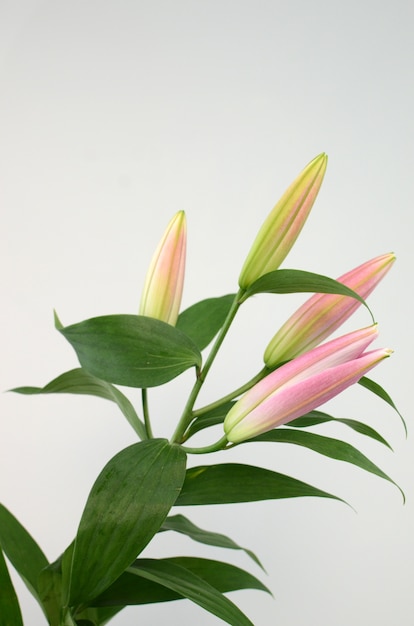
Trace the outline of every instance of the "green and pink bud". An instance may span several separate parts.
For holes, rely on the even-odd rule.
[[[280,363],[292,359],[316,346],[331,334],[349,318],[360,305],[359,301],[351,297],[334,294],[315,294],[302,305],[285,323],[277,332],[269,343],[264,354],[264,361],[267,367],[273,368]],[[395,255],[391,253],[379,256],[359,266],[340,277],[337,280],[353,290],[365,300],[391,268],[395,260]]]
[[[258,233],[241,271],[239,282],[240,288],[246,289],[254,282],[264,274],[277,270],[289,252],[296,240],[309,214],[321,186],[327,166],[327,158],[326,154],[321,154],[311,161],[290,186],[268,216]]]
[[[186,220],[184,211],[178,211],[170,222],[155,252],[148,270],[140,304],[139,314],[158,319],[172,325],[176,324],[181,302],[185,270],[186,246]]]
[[[320,406],[356,382],[382,360],[391,354],[391,350],[381,349],[365,352],[366,348],[378,335],[377,325],[350,333],[317,347],[282,366],[267,376],[248,391],[234,404],[224,420],[224,428],[228,441],[238,443],[256,436],[295,419]]]

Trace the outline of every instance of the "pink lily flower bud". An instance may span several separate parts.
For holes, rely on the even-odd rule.
[[[273,368],[278,364],[291,359],[309,350],[319,344],[345,322],[360,305],[359,301],[351,297],[334,294],[315,294],[302,305],[285,323],[277,332],[269,343],[264,354],[264,361],[267,367]],[[394,254],[390,253],[379,256],[355,268],[337,279],[337,280],[353,290],[365,300],[391,268],[396,258]]]
[[[377,324],[366,328],[350,333],[315,348],[280,367],[251,388],[234,404],[224,420],[224,430],[229,442],[238,443],[256,436],[299,417],[316,408],[355,383],[380,361],[390,355],[393,351],[385,349],[364,352],[367,347],[378,335]]]
[[[148,270],[140,304],[139,314],[158,319],[172,325],[176,324],[181,302],[185,270],[186,246],[186,220],[184,211],[178,211],[171,220],[155,252]]]
[[[327,165],[327,157],[323,152],[310,162],[289,187],[268,216],[259,231],[243,266],[239,279],[239,287],[246,290],[252,283],[263,275],[277,269],[286,257],[296,240],[309,214],[321,186]]]

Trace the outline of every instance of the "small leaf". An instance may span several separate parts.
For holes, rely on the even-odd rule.
[[[206,581],[189,570],[169,560],[159,560],[143,559],[138,561],[128,570],[139,576],[160,584],[176,592],[195,603],[232,626],[254,626],[250,620],[232,602]]]
[[[242,298],[242,301],[253,295],[260,293],[275,293],[279,294],[308,292],[315,293],[322,293],[337,294],[351,297],[356,299],[368,309],[374,319],[370,310],[364,299],[346,285],[326,276],[301,270],[287,269],[281,269],[269,273],[262,276],[253,283],[246,291]]]
[[[38,591],[38,576],[41,570],[48,565],[48,561],[40,548],[23,526],[4,506],[0,504],[0,546],[13,566],[21,577],[29,590],[38,602],[41,603]]]
[[[192,366],[201,366],[201,355],[195,344],[183,333],[174,327],[159,320],[137,315],[110,315],[94,318],[59,329],[75,350],[83,368],[93,375],[108,382],[127,386],[144,388],[161,385],[171,380]]]
[[[141,578],[137,575],[136,566],[154,562],[148,559],[139,559],[107,589],[99,596],[92,601],[93,606],[110,606],[114,604],[135,605],[169,601],[183,598],[183,594],[164,586],[159,582]],[[194,557],[174,557],[170,558],[157,560],[156,563],[161,564],[166,563],[180,566],[198,576],[222,593],[240,589],[257,589],[270,593],[268,589],[255,577],[241,569],[232,565],[218,561]]]
[[[118,406],[132,427],[141,439],[146,439],[145,427],[139,419],[133,406],[126,396],[114,386],[107,382],[95,377],[81,368],[77,368],[64,373],[50,382],[42,388],[26,386],[12,389],[9,391],[27,395],[57,393],[66,393],[97,396],[115,402]]]
[[[258,565],[263,569],[263,567],[259,560],[253,552],[245,548],[241,547],[228,537],[222,534],[204,530],[198,527],[189,520],[184,515],[176,515],[167,517],[159,532],[171,530],[186,535],[192,539],[201,543],[214,546],[230,549],[242,550]]]
[[[371,379],[366,377],[362,377],[358,382],[362,386],[369,390],[376,395],[382,399],[392,407],[397,413],[402,421],[406,436],[407,436],[407,428],[406,423],[403,417],[396,406],[392,399],[386,391],[377,383]]]
[[[289,443],[306,447],[318,453],[336,460],[344,461],[353,464],[394,484],[400,491],[405,502],[405,497],[403,492],[398,485],[379,468],[353,446],[346,442],[304,431],[284,429],[274,429],[249,440],[251,442],[270,442]]]
[[[308,496],[332,498],[344,502],[340,498],[318,489],[294,478],[259,467],[240,464],[217,464],[219,465],[201,466],[195,467],[187,470],[186,477],[181,491],[174,505],[180,506],[214,504],[222,504]]]
[[[207,347],[223,325],[228,313],[235,298],[235,294],[230,294],[221,297],[206,299],[199,302],[186,309],[179,315],[176,326],[180,330],[190,337],[197,346],[200,351]]]
[[[135,444],[123,450],[110,460],[98,477],[89,495],[79,526],[73,554],[70,583],[70,606],[88,602],[100,593],[119,577],[158,531],[175,501],[180,490],[185,474],[186,455],[179,446],[171,445],[165,440],[152,439]]]
[[[328,422],[335,422],[340,423],[349,427],[354,431],[369,437],[383,444],[392,450],[390,445],[379,433],[369,426],[361,422],[351,419],[341,418],[337,418],[320,411],[314,410],[303,416],[290,422],[285,426],[296,428],[304,428]]]
[[[23,626],[23,621],[18,601],[7,567],[1,548],[0,551],[0,626]]]

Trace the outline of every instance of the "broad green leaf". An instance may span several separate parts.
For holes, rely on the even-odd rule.
[[[181,491],[174,505],[178,506],[216,504],[222,504],[308,496],[332,498],[344,502],[340,498],[318,489],[294,478],[259,467],[240,464],[217,464],[219,465],[199,466],[187,470],[186,477]]]
[[[171,530],[185,535],[198,542],[209,545],[230,549],[243,550],[257,564],[263,569],[263,567],[259,560],[253,552],[245,548],[241,547],[228,537],[222,534],[204,530],[194,524],[183,515],[176,515],[167,517],[159,532]]]
[[[296,428],[304,428],[328,422],[335,422],[340,423],[349,427],[354,431],[369,437],[383,444],[392,450],[390,445],[379,433],[369,426],[361,422],[352,419],[342,418],[337,418],[320,411],[314,410],[303,416],[290,422],[285,426]]]
[[[1,548],[0,551],[0,626],[23,626],[23,621],[18,601],[7,567]]]
[[[402,421],[406,436],[407,434],[407,428],[406,423],[402,415],[399,411],[392,399],[386,391],[377,383],[371,379],[366,377],[362,377],[358,382],[362,386],[369,390],[376,395],[382,399],[392,407],[397,413]]]
[[[137,561],[129,570],[138,576],[160,584],[166,587],[197,604],[207,611],[215,615],[232,626],[254,626],[250,620],[227,598],[214,587],[188,569],[170,561],[165,560],[161,561],[147,559]]]
[[[326,276],[302,270],[286,269],[281,269],[266,274],[257,279],[246,291],[242,298],[242,301],[253,295],[260,293],[275,293],[279,294],[308,292],[315,293],[322,293],[335,294],[347,296],[354,298],[366,307],[373,317],[371,312],[364,299],[351,289],[343,284],[333,279]]]
[[[205,413],[198,418],[196,409],[195,412],[196,417],[189,427],[186,432],[186,440],[195,434],[195,433],[200,431],[211,426],[213,426],[223,422],[225,417],[234,403],[234,401],[228,401],[206,413]]]
[[[159,530],[176,499],[184,480],[185,472],[186,454],[179,446],[171,445],[165,440],[152,439],[135,444],[123,450],[110,460],[98,477],[90,493],[80,522],[73,553],[69,600],[70,606],[88,602],[100,593],[120,576]]]
[[[66,393],[85,395],[90,395],[110,400],[116,403],[128,421],[140,438],[145,439],[146,437],[145,427],[138,417],[133,406],[126,396],[114,386],[107,382],[97,378],[81,368],[76,368],[65,373],[54,379],[42,388],[27,386],[15,388],[10,390],[17,393],[29,395],[35,394]]]
[[[171,380],[192,366],[201,366],[201,356],[197,347],[186,335],[174,327],[159,320],[137,315],[109,315],[94,318],[60,329],[60,331],[73,347],[83,368],[93,375],[108,382],[127,386],[144,388],[158,386]]]
[[[183,598],[183,595],[176,590],[166,587],[162,583],[137,577],[136,566],[148,563],[153,563],[153,559],[138,559],[128,570],[97,598],[90,603],[96,606],[108,606],[115,604],[135,605],[169,601]],[[174,557],[155,561],[162,567],[163,563],[181,566],[201,578],[220,592],[223,593],[240,589],[257,589],[271,593],[258,579],[242,569],[229,564],[218,561],[194,557]]]
[[[38,591],[38,576],[41,570],[49,564],[43,552],[31,536],[15,517],[0,503],[0,546],[13,566],[21,577],[29,590],[39,603],[41,604]]]
[[[288,429],[275,429],[248,440],[251,442],[270,442],[289,443],[306,447],[318,453],[336,460],[344,461],[353,464],[366,471],[376,475],[394,484],[400,491],[405,501],[405,495],[398,485],[379,468],[353,446],[346,442],[316,434],[304,431]]]
[[[227,316],[235,297],[235,293],[224,296],[202,300],[183,311],[179,316],[177,322],[176,327],[190,337],[197,346],[200,351],[206,348],[221,328]]]

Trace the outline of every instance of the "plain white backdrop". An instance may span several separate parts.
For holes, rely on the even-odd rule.
[[[329,163],[324,185],[307,224],[284,265],[337,276],[374,256],[394,250],[398,262],[369,301],[382,330],[378,345],[396,350],[371,376],[388,389],[412,429],[412,392],[413,152],[413,9],[409,2],[270,0],[245,1],[87,0],[80,1],[0,0],[0,182],[2,279],[1,390],[23,385],[43,385],[59,374],[78,365],[75,354],[53,327],[53,307],[66,325],[97,315],[137,312],[144,277],[152,252],[173,212],[183,209],[187,212],[189,238],[184,307],[200,299],[236,291],[239,268],[262,221],[291,180],[318,152],[327,151]],[[337,463],[293,446],[270,444],[241,447],[216,459],[257,464],[292,475],[345,498],[357,511],[333,501],[307,499],[181,510],[198,525],[227,534],[259,555],[270,575],[264,576],[242,555],[206,548],[166,532],[144,551],[149,556],[184,554],[218,557],[250,569],[270,587],[275,598],[253,591],[230,594],[256,626],[349,626],[412,626],[414,619],[412,600],[414,496],[412,434],[406,439],[396,412],[358,386],[327,406],[334,415],[364,420],[388,438],[395,453],[337,426],[314,430],[353,442],[406,490],[406,506],[396,488],[347,464]],[[90,486],[107,460],[136,437],[115,406],[100,399],[65,396],[27,397],[4,393],[0,396],[0,500],[20,519],[52,561],[72,541]],[[261,367],[263,350],[276,329],[304,298],[297,296],[259,296],[243,307],[202,396],[207,402],[244,381]],[[186,601],[128,609],[113,620],[114,626],[170,623],[212,625],[220,621]],[[157,436],[170,436],[191,382],[188,374],[149,395]],[[43,615],[15,575],[25,621],[30,626],[44,625]],[[361,309],[345,330],[369,324],[369,316]],[[137,390],[125,390],[133,402],[139,399]]]

